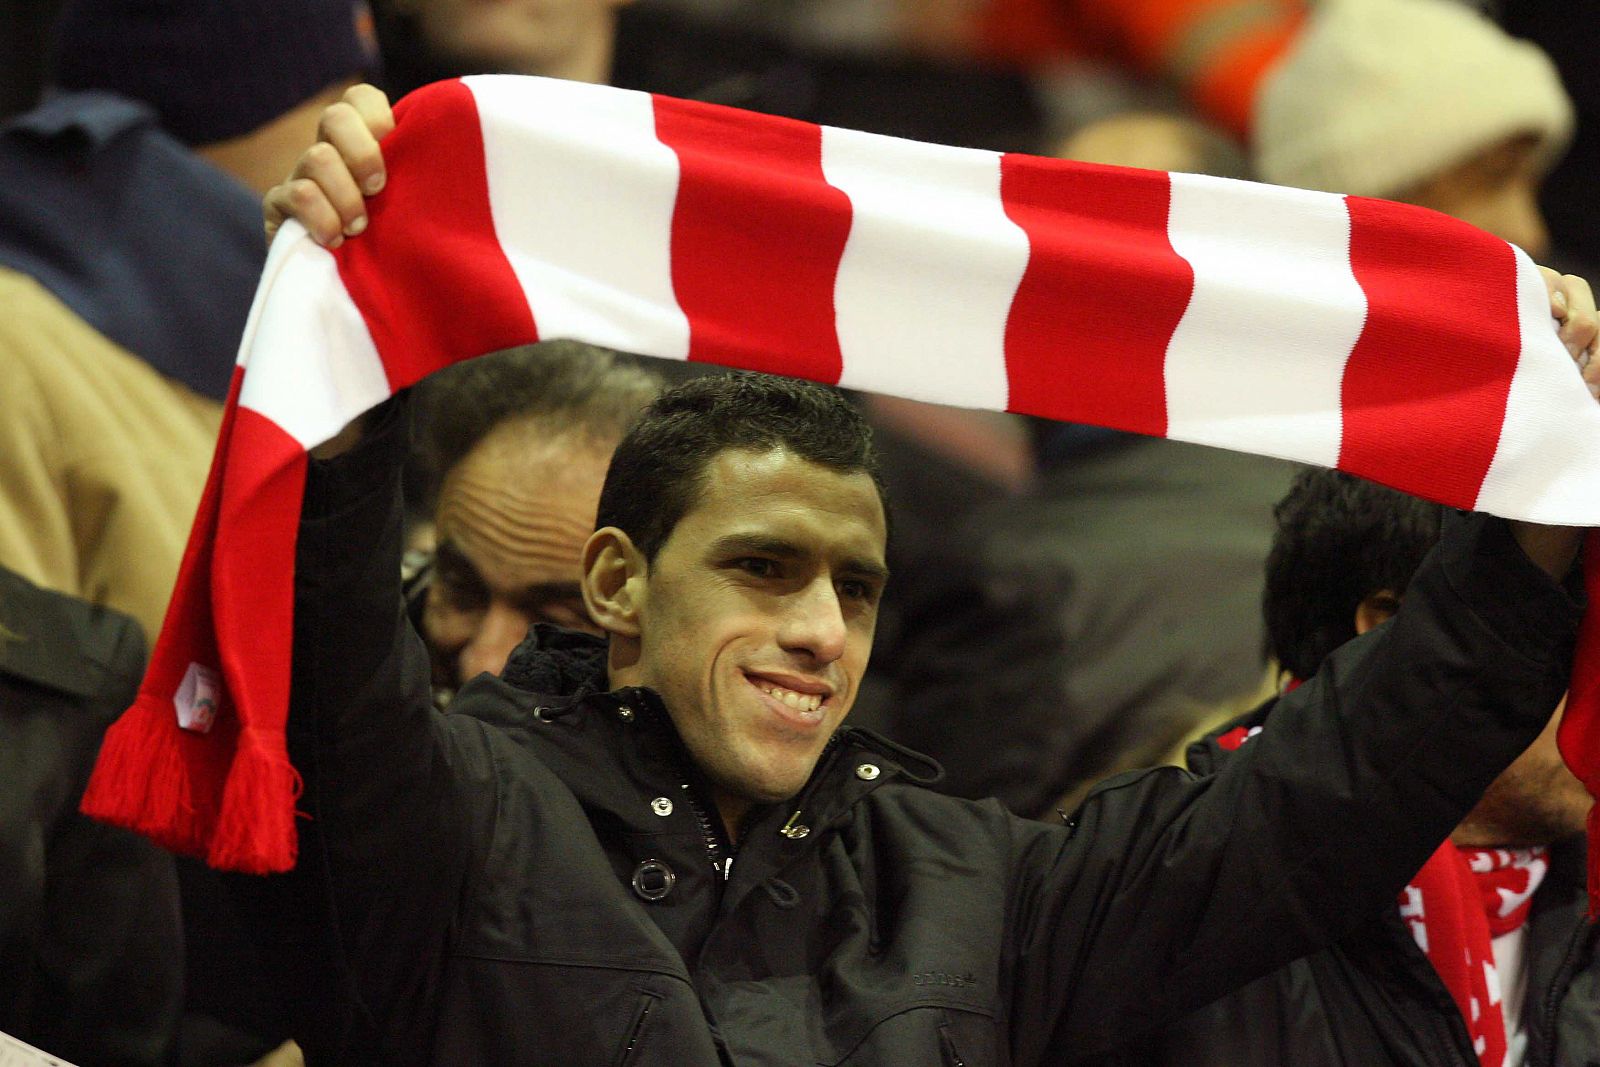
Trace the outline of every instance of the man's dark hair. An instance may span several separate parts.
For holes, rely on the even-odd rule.
[[[1355,636],[1355,611],[1364,599],[1383,590],[1402,596],[1418,566],[1440,536],[1442,507],[1336,470],[1317,468],[1301,472],[1274,511],[1277,530],[1267,561],[1264,606],[1268,651],[1283,668],[1299,679],[1312,677],[1328,654]]]
[[[420,496],[428,511],[442,479],[496,427],[513,419],[546,422],[552,433],[574,433],[607,443],[620,438],[662,389],[661,377],[630,357],[605,348],[572,341],[558,340],[507,350],[456,364],[428,378],[417,387],[415,427],[420,465]]]
[[[728,449],[766,452],[779,447],[813,463],[842,473],[863,472],[872,478],[887,511],[887,502],[869,427],[859,411],[836,390],[801,380],[763,374],[740,372],[695,378],[662,394],[646,410],[615,451],[599,500],[597,527],[613,526],[627,533],[648,561],[652,559],[699,497],[711,459]]]

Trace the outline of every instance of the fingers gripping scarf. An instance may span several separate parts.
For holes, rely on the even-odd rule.
[[[1048,416],[1338,467],[1450,505],[1563,524],[1600,522],[1600,415],[1551,328],[1546,291],[1530,261],[1506,243],[1432,212],[1393,204],[1188,175],[1109,168],[907,142],[609,88],[495,76],[438,83],[403,100],[385,150],[391,180],[370,206],[371,230],[330,254],[290,224],[274,243],[247,327],[220,441],[165,623],[138,701],[109,732],[83,808],[220,867],[267,873],[294,865],[296,777],[286,755],[295,539],[308,450],[393,392],[456,360],[540,339],[568,337],[643,354],[776,372],[916,399]],[[1566,722],[1570,754],[1598,753],[1592,639]],[[1592,786],[1597,760],[1576,762]]]

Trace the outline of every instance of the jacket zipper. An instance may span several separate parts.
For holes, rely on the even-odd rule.
[[[705,854],[710,865],[717,876],[719,885],[725,885],[729,878],[734,851],[719,823],[711,816],[712,807],[703,801],[694,783],[693,775],[687,772],[688,754],[670,724],[670,719],[658,696],[649,690],[636,689],[637,698],[631,702],[637,711],[650,714],[676,742],[680,787],[699,829]]]
[[[685,781],[681,786],[698,825],[706,855],[712,867],[722,882],[726,882],[731,873],[732,855],[731,850],[725,842],[723,833],[715,824],[704,806],[696,795],[696,790],[690,782]]]

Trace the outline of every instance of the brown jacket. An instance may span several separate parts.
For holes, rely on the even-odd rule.
[[[152,642],[159,628],[209,466],[222,408],[171,381],[102,336],[28,276],[0,268],[0,563],[38,584],[134,615]]]

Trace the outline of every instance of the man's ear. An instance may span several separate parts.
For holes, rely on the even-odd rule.
[[[1354,620],[1355,632],[1358,636],[1368,632],[1389,619],[1399,610],[1400,599],[1392,590],[1382,589],[1364,598],[1357,606]]]
[[[591,534],[584,547],[582,558],[583,573],[582,592],[589,614],[608,633],[623,637],[638,637],[640,630],[640,612],[644,605],[648,566],[642,554],[626,533],[615,527],[605,527]]]

